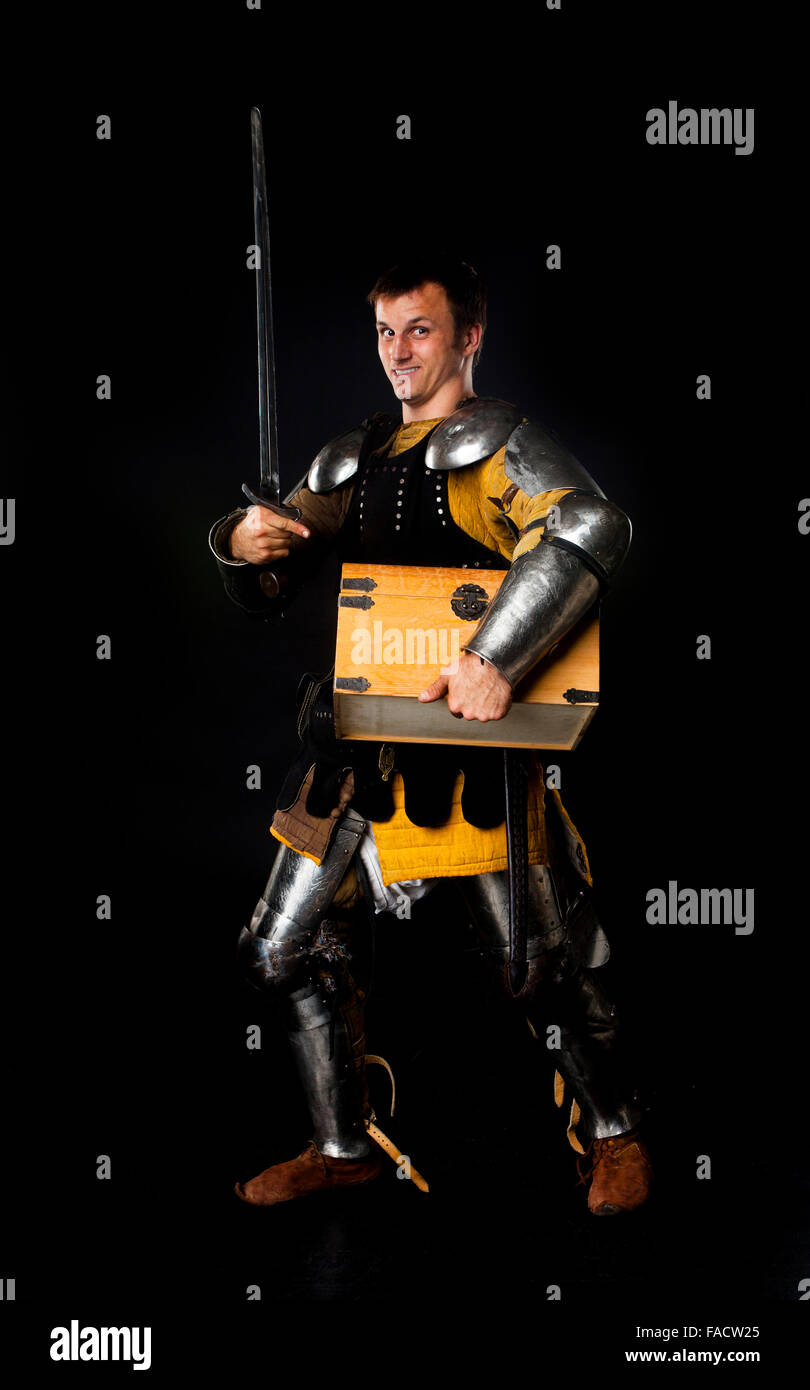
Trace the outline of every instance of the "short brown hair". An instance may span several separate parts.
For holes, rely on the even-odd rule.
[[[473,324],[481,324],[481,341],[473,357],[473,366],[477,366],[482,352],[483,337],[486,326],[487,291],[473,266],[455,256],[439,252],[412,257],[396,264],[379,276],[367,297],[367,301],[375,311],[377,299],[395,297],[411,292],[428,282],[438,283],[445,291],[452,313],[458,340]]]

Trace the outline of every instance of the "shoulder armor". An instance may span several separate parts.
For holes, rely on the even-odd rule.
[[[445,418],[431,433],[427,447],[425,459],[427,468],[438,471],[446,471],[473,464],[491,456],[505,444],[522,418],[521,412],[511,404],[496,398],[474,398]]]
[[[362,460],[370,450],[383,444],[396,427],[396,420],[383,413],[378,413],[365,420],[358,426],[338,436],[323,447],[316,456],[309,469],[306,479],[309,490],[315,493],[323,493],[331,491],[353,476],[357,471]]]
[[[528,496],[535,496],[542,492],[566,488],[578,489],[604,498],[604,493],[576,458],[546,430],[535,422],[526,421],[513,430],[507,443],[504,466],[505,475]]]
[[[360,425],[333,439],[321,449],[311,464],[307,477],[307,484],[310,490],[315,493],[329,492],[354,475],[358,469],[361,450],[366,438],[366,430]]]

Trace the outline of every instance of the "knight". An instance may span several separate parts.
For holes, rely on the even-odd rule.
[[[557,1025],[555,1097],[570,1102],[569,1143],[587,1160],[588,1209],[603,1216],[636,1210],[649,1196],[652,1169],[640,1127],[641,1107],[624,1058],[617,1012],[599,976],[610,950],[594,909],[587,851],[556,790],[548,790],[538,756],[525,757],[505,777],[503,751],[494,747],[347,742],[334,737],[330,679],[312,680],[302,695],[298,752],[279,793],[271,834],[280,843],[265,890],[238,942],[247,977],[283,1008],[292,1051],[311,1117],[313,1135],[301,1153],[235,1186],[240,1200],[267,1206],[312,1193],[374,1181],[381,1171],[380,1151],[399,1152],[376,1125],[368,1094],[363,990],[351,971],[354,910],[362,896],[380,913],[423,898],[440,878],[454,879],[488,962],[538,1038]],[[292,597],[330,547],[345,561],[506,571],[499,590],[466,640],[456,670],[438,672],[419,697],[424,704],[444,698],[455,718],[486,724],[507,716],[515,686],[607,592],[627,553],[632,529],[627,517],[552,433],[504,400],[475,396],[473,380],[486,325],[486,294],[474,268],[443,253],[406,259],[379,276],[367,298],[374,315],[378,356],[401,412],[371,416],[324,446],[282,507],[240,506],[214,523],[208,541],[230,599],[252,620],[271,619]]]

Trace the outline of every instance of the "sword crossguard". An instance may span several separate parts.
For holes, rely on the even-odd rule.
[[[302,515],[301,509],[297,507],[283,506],[274,495],[269,493],[257,492],[246,483],[242,484],[242,493],[255,505],[259,505],[278,515],[298,522]]]

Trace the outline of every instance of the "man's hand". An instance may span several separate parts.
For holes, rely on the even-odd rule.
[[[501,719],[508,713],[512,703],[512,691],[508,682],[494,667],[473,653],[464,652],[461,656],[457,673],[449,676],[442,674],[418,697],[421,702],[428,703],[447,695],[448,707],[452,714],[469,720],[476,719],[482,722]]]
[[[275,514],[265,507],[254,505],[248,508],[246,515],[233,530],[230,537],[230,547],[232,558],[256,565],[263,565],[287,556],[290,552],[290,532],[307,539],[311,532],[301,523]]]

